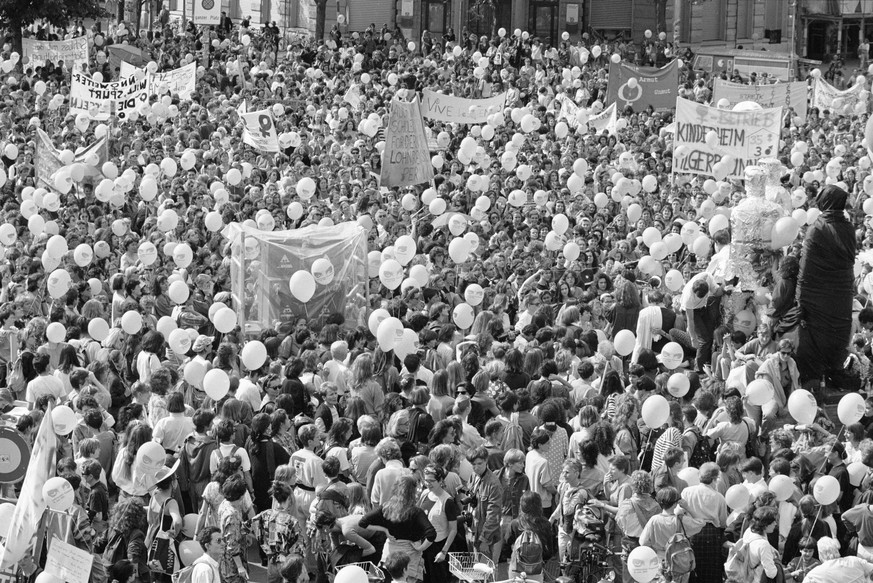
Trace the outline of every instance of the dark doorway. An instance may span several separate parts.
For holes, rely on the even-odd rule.
[[[828,23],[821,21],[812,21],[808,25],[807,57],[811,59],[822,60],[826,52],[827,42],[827,31]]]
[[[529,16],[528,29],[532,35],[539,38],[545,44],[549,44],[552,46],[557,46],[558,40],[558,30],[557,26],[558,6],[557,2],[541,1],[531,0],[529,7]]]

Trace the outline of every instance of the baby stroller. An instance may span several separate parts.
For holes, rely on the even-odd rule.
[[[614,553],[603,544],[606,538],[605,526],[606,520],[605,511],[589,504],[577,510],[574,517],[574,530],[569,548],[567,561],[561,564],[563,577],[559,578],[560,583],[600,583],[604,581],[609,582],[615,580],[615,571],[612,560]]]

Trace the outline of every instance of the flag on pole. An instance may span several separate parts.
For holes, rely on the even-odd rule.
[[[46,481],[55,475],[56,463],[57,440],[52,421],[52,406],[49,404],[42,421],[33,446],[31,458],[7,533],[5,546],[0,547],[0,568],[6,570],[19,563],[32,547],[33,540],[46,507],[42,489]]]

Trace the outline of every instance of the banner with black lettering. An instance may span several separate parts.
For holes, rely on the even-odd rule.
[[[386,187],[419,185],[433,180],[433,169],[418,97],[410,103],[396,98],[392,101],[387,127],[385,133],[385,147],[382,155],[381,186]]]
[[[83,36],[71,39],[56,41],[41,41],[30,38],[22,38],[23,55],[27,60],[27,66],[34,68],[44,66],[48,61],[56,64],[61,60],[70,69],[79,69],[83,65],[87,65],[89,56],[88,41],[87,37]]]
[[[74,115],[85,113],[91,120],[106,121],[113,115],[123,120],[142,103],[146,103],[148,98],[147,79],[137,80],[135,75],[123,78],[118,81],[105,83],[94,81],[90,76],[73,71],[71,80],[70,99],[70,113]]]
[[[448,123],[471,124],[479,124],[486,123],[489,115],[503,111],[506,100],[506,92],[493,97],[478,99],[471,99],[438,93],[425,88],[422,93],[421,110],[424,118]]]
[[[727,177],[743,178],[745,166],[756,164],[762,158],[775,157],[778,153],[783,108],[774,108],[749,111],[734,111],[715,108],[677,97],[676,104],[676,127],[674,136],[673,171],[679,173],[716,176],[714,166],[725,159],[728,163]]]

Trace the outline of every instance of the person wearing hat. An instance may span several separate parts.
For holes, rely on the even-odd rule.
[[[169,582],[174,566],[179,559],[175,554],[173,542],[183,525],[182,515],[180,508],[172,493],[175,480],[175,473],[179,465],[178,459],[171,467],[164,466],[154,475],[155,485],[150,489],[151,497],[147,509],[147,520],[149,527],[145,540],[146,548],[152,548],[157,539],[166,539],[170,541],[166,553],[156,552],[149,562],[149,567],[152,571],[153,580],[157,582]]]

